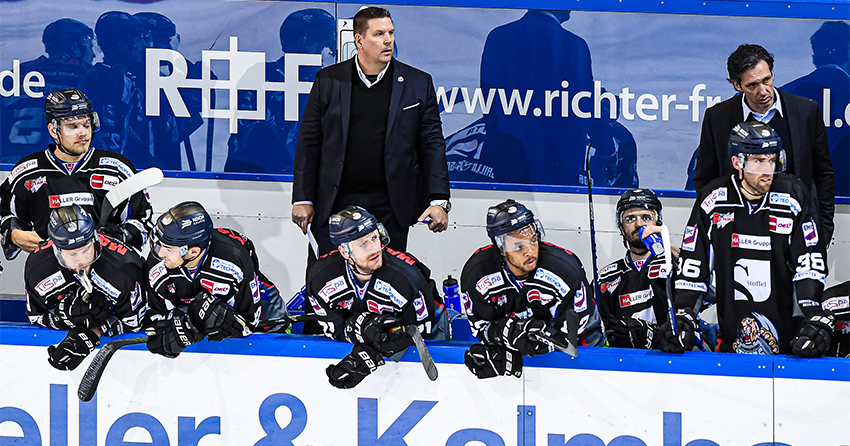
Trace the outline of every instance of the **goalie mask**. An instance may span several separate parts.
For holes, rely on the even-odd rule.
[[[187,201],[174,206],[158,218],[151,239],[151,252],[158,257],[163,244],[177,247],[181,258],[186,259],[190,247],[197,246],[203,250],[208,246],[214,229],[212,219],[199,202]]]
[[[52,244],[54,254],[60,265],[76,272],[89,266],[98,258],[101,252],[101,248],[95,228],[94,221],[90,214],[78,205],[74,205],[62,207],[52,211],[48,223],[48,234]]]
[[[489,208],[488,210],[486,223],[487,233],[493,242],[500,250],[504,252],[511,249],[505,241],[509,234],[519,230],[530,231],[536,236],[536,243],[542,240],[545,235],[545,231],[540,221],[535,218],[533,212],[520,203],[510,199]]]

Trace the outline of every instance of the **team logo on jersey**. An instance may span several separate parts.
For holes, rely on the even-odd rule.
[[[353,304],[354,300],[353,298],[351,299],[345,300],[337,302],[336,306],[342,309],[350,309]]]
[[[49,204],[50,208],[58,208],[75,204],[82,206],[94,206],[94,199],[93,194],[89,193],[71,193],[73,194],[53,195],[49,196]]]
[[[693,252],[695,249],[698,231],[697,225],[692,226],[687,226],[685,229],[683,241],[681,249],[684,250]]]
[[[731,247],[734,248],[748,249],[764,251],[771,251],[771,240],[769,236],[755,236],[733,233],[731,239]]]
[[[778,205],[787,206],[796,216],[801,210],[801,208],[798,201],[792,197],[787,193],[771,192],[769,195],[769,203],[772,205]]]
[[[421,321],[425,319],[429,314],[425,301],[424,297],[421,292],[420,292],[418,297],[414,299],[413,303],[414,307],[417,317],[417,321]]]
[[[114,286],[97,274],[95,270],[91,270],[91,276],[92,282],[101,289],[104,293],[113,298],[114,303],[120,295],[120,291]]]
[[[107,165],[112,166],[116,168],[126,176],[130,178],[133,174],[133,171],[124,163],[115,158],[109,157],[104,157],[99,160],[99,165]]]
[[[650,301],[653,297],[653,293],[651,289],[646,289],[627,294],[621,295],[619,297],[620,302],[619,303],[620,308],[626,308],[635,305]]]
[[[506,295],[493,295],[490,300],[495,304],[498,306],[502,306],[506,304],[507,300],[507,299]]]
[[[621,277],[618,277],[614,280],[609,282],[605,282],[601,284],[600,285],[600,291],[603,293],[608,292],[612,292],[617,288],[621,281]]]
[[[810,219],[810,221],[802,223],[801,227],[805,240],[805,245],[808,247],[814,246],[818,244],[819,239],[816,225],[814,221]]]
[[[110,190],[117,186],[120,181],[118,177],[107,175],[93,174],[90,178],[90,184],[92,188],[97,189]]]
[[[223,283],[221,283],[206,279],[201,279],[200,282],[201,286],[208,291],[211,295],[219,295],[226,296],[230,291],[230,285]]]
[[[400,293],[387,282],[380,279],[376,279],[374,286],[374,291],[387,296],[399,307],[403,307],[407,303],[407,299],[403,297]]]
[[[576,313],[580,313],[587,310],[587,306],[586,291],[584,283],[582,283],[579,289],[577,289],[575,293],[574,300],[575,304],[574,305]]]
[[[739,323],[737,330],[737,338],[733,343],[733,349],[736,353],[749,354],[778,354],[779,350],[779,336],[778,332],[770,320],[766,317],[753,311],[752,317],[745,317]]]
[[[546,305],[550,303],[555,297],[546,293],[541,293],[538,289],[533,289],[527,292],[526,298],[528,302],[539,301],[542,305]]]
[[[738,259],[734,267],[734,279],[736,283],[734,287],[734,292],[735,300],[751,301],[756,302],[764,302],[770,297],[771,291],[771,269],[769,260]]]
[[[238,266],[231,262],[215,257],[213,257],[210,264],[211,268],[228,274],[234,277],[237,282],[241,282],[244,276],[242,270]]]
[[[28,180],[24,183],[26,189],[32,193],[37,192],[47,181],[45,175],[34,179]]]
[[[483,277],[477,281],[476,285],[476,289],[480,294],[485,295],[487,291],[491,289],[499,286],[504,285],[504,280],[501,273],[494,273]]]
[[[314,296],[310,295],[309,294],[308,299],[315,313],[320,316],[327,316],[327,312],[320,306],[317,300]]]
[[[717,201],[725,201],[727,197],[727,187],[722,187],[717,189],[716,189],[703,200],[701,207],[706,214],[710,213],[714,208]]]
[[[395,310],[395,308],[391,306],[385,305],[380,304],[373,300],[369,299],[366,302],[368,310],[373,313],[379,314],[384,313],[393,313]]]
[[[13,169],[9,175],[8,180],[9,184],[13,183],[17,177],[27,171],[34,169],[38,166],[37,160],[30,160],[13,168]]]
[[[61,271],[59,271],[50,276],[43,280],[35,286],[35,290],[42,296],[46,296],[50,291],[59,286],[64,284],[65,280],[63,275]]]
[[[734,213],[729,213],[723,214],[717,213],[713,213],[711,219],[712,223],[715,224],[718,229],[722,228],[728,224],[734,221]]]
[[[542,268],[538,268],[534,276],[535,279],[548,283],[554,286],[561,296],[566,296],[570,292],[571,288],[558,276],[554,273],[548,270]]]
[[[782,234],[789,234],[792,232],[793,224],[793,219],[784,217],[779,217],[771,215],[769,217],[769,227],[771,232]]]
[[[326,301],[328,301],[332,295],[340,291],[348,288],[347,284],[343,276],[339,276],[327,282],[324,286],[317,294]]]

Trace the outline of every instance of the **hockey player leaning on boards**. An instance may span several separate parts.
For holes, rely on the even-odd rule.
[[[91,101],[80,91],[74,88],[52,92],[46,98],[44,112],[50,137],[55,142],[43,151],[34,153],[21,159],[15,166],[0,187],[0,241],[7,259],[14,259],[21,250],[32,252],[47,236],[47,225],[51,210],[76,203],[92,215],[98,217],[107,192],[137,172],[132,163],[121,154],[91,147],[92,135],[99,127],[98,115],[93,110]],[[150,229],[152,214],[150,203],[144,192],[137,192],[125,203],[112,211],[102,231],[139,250],[143,247]]]
[[[259,263],[251,240],[232,229],[214,228],[211,217],[199,203],[188,201],[176,205],[159,217],[151,237],[151,252],[148,258],[150,294],[150,314],[146,329],[152,328],[155,333],[147,342],[149,351],[171,358],[178,356],[186,347],[206,337],[212,341],[220,341],[227,338],[248,336],[259,325],[262,316],[261,299],[266,294],[276,304],[279,298],[276,287],[259,271]]]
[[[388,248],[389,237],[383,225],[368,211],[358,206],[349,206],[329,218],[330,239],[339,248],[319,259],[308,271],[306,295],[315,313],[320,316],[319,323],[327,337],[354,344],[352,352],[335,365],[328,366],[326,373],[332,386],[345,389],[355,387],[368,375],[384,363],[384,356],[391,357],[413,345],[413,338],[400,327],[415,326],[427,337],[433,337],[438,332],[443,333],[443,324],[447,324],[444,308],[430,274],[430,270],[411,255]]]
[[[627,250],[624,257],[600,269],[600,291],[599,306],[605,326],[609,345],[613,347],[656,349],[658,343],[657,332],[658,326],[668,318],[668,308],[666,286],[667,276],[663,268],[664,261],[663,252],[652,254],[643,241],[651,234],[659,234],[662,223],[662,204],[652,189],[635,189],[624,192],[616,206],[617,224]],[[674,262],[678,259],[679,248],[671,244],[672,257]]]
[[[544,330],[564,344],[566,340],[585,346],[604,346],[607,340],[602,330],[600,316],[580,260],[571,252],[553,244],[541,241],[544,235],[543,226],[530,210],[520,203],[510,199],[487,210],[487,233],[493,243],[476,251],[465,264],[461,276],[462,295],[474,335],[483,342],[474,345],[465,353],[465,363],[472,373],[481,379],[502,375],[522,376],[522,356],[543,354],[552,351],[551,346],[532,335]],[[570,323],[574,324],[576,339],[569,339]]]
[[[817,208],[807,188],[800,180],[783,173],[786,161],[780,138],[768,125],[758,122],[744,122],[735,126],[730,133],[728,147],[735,173],[711,181],[696,201],[686,228],[680,254],[680,274],[675,287],[676,321],[680,336],[674,336],[670,322],[661,327],[662,351],[679,352],[690,346],[695,327],[694,303],[707,289],[712,267],[716,275],[717,309],[720,328],[719,351],[753,354],[793,354],[803,357],[821,357],[828,350],[835,320],[831,312],[820,307],[827,272],[825,240],[821,236]]]
[[[91,215],[76,204],[52,211],[48,225],[49,241],[40,245],[27,259],[24,272],[27,302],[27,315],[31,323],[70,332],[59,344],[48,347],[49,363],[59,370],[74,370],[100,342],[99,336],[110,336],[139,330],[146,308],[145,283],[146,271],[142,260],[137,253],[116,239],[97,232]]]

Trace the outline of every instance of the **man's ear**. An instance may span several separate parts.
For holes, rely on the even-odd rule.
[[[188,249],[187,254],[187,258],[192,259],[196,258],[197,257],[201,254],[201,248],[197,246],[193,246]]]
[[[56,130],[58,129],[55,129],[53,123],[48,123],[47,125],[49,134],[54,141],[58,139],[57,131]]]
[[[337,248],[337,249],[346,261],[350,260],[350,256],[346,253],[344,247],[343,249],[342,245],[338,245]]]
[[[731,82],[736,91],[744,93],[739,82],[733,80],[732,82]]]

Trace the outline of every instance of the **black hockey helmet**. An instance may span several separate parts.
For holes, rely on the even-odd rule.
[[[52,123],[57,130],[59,126],[58,120],[72,118],[80,116],[89,116],[93,132],[99,130],[99,121],[97,113],[94,110],[91,102],[84,93],[75,88],[70,88],[61,90],[54,91],[47,95],[45,102],[45,108],[44,112],[47,123]]]
[[[97,19],[94,30],[98,40],[98,45],[104,53],[104,57],[111,58],[125,59],[130,49],[138,44],[136,38],[142,38],[149,47],[151,36],[148,30],[140,19],[126,12],[120,11],[109,11],[104,13]]]
[[[73,45],[78,44],[85,46],[91,46],[94,35],[93,30],[88,26],[79,21],[68,18],[62,18],[47,25],[43,31],[42,40],[45,50],[50,57],[55,57],[65,55],[69,55]]]
[[[211,218],[200,203],[192,201],[186,201],[174,206],[158,218],[151,239],[152,251],[156,256],[159,251],[162,243],[178,247],[181,257],[185,257],[188,253],[188,249],[193,246],[197,246],[203,249],[209,244],[214,228]]]
[[[783,172],[786,168],[786,156],[781,144],[781,139],[775,131],[767,124],[756,121],[738,123],[730,132],[728,143],[729,156],[737,156],[739,160],[739,167],[746,171],[746,159],[747,155],[762,155],[777,154],[775,172]]]
[[[622,217],[623,212],[629,209],[639,207],[656,211],[657,215],[657,224],[662,225],[662,204],[653,190],[645,188],[636,188],[623,193],[616,205],[616,215],[618,227],[623,225]]]
[[[74,205],[61,207],[52,211],[48,223],[48,235],[54,246],[63,250],[71,250],[79,248],[89,243],[96,235],[94,220],[89,213],[76,204],[72,204]]]
[[[329,227],[330,239],[334,244],[343,246],[347,248],[347,243],[356,240],[377,230],[381,239],[381,243],[385,246],[389,244],[390,240],[388,233],[382,223],[378,222],[376,217],[360,206],[350,205],[343,210],[329,218]]]
[[[538,240],[541,240],[545,234],[543,227],[539,220],[535,219],[533,212],[522,204],[512,199],[509,199],[488,209],[486,222],[487,234],[500,250],[504,250],[504,236],[530,225],[534,225],[538,235]]]
[[[154,48],[176,49],[171,39],[175,37],[179,38],[175,25],[171,19],[159,13],[153,12],[141,12],[132,15],[140,21],[146,30],[150,33]]]

